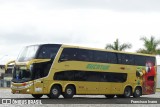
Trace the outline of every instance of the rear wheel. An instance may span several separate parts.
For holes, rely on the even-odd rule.
[[[112,97],[113,99],[115,95],[105,95],[105,97],[111,99]]]
[[[56,99],[60,96],[61,92],[61,88],[57,85],[56,85],[52,86],[52,87],[50,91],[50,94],[48,95],[47,96],[52,99]]]
[[[142,95],[142,91],[140,87],[136,87],[134,93],[133,92],[133,97],[135,97],[136,98],[141,96]]]
[[[124,95],[125,98],[129,98],[131,96],[132,92],[131,88],[130,87],[126,87],[124,91],[123,97]]]
[[[37,99],[41,98],[43,95],[44,94],[32,94],[33,97]]]
[[[67,86],[64,93],[63,92],[63,97],[66,98],[72,98],[74,95],[76,90],[75,89],[72,85],[68,85],[70,86]]]

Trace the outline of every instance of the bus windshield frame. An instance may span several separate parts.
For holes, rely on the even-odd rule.
[[[39,48],[39,46],[37,45],[33,45],[31,46],[27,46],[24,48],[22,50],[19,55],[17,59],[18,62],[23,62],[28,61],[35,58],[38,50]]]
[[[55,44],[47,44],[43,45],[34,45],[25,47],[22,51],[17,59],[18,62],[32,61],[30,60],[35,59],[51,59],[48,61],[36,63],[30,63],[29,68],[30,69],[24,69],[26,65],[15,65],[14,69],[13,70],[13,77],[12,81],[19,83],[25,82],[36,79],[44,77],[48,75],[50,68],[59,50],[61,45]],[[35,51],[30,55],[26,56],[24,56],[28,54],[24,52],[29,52],[31,51]],[[31,50],[32,49],[34,50]]]

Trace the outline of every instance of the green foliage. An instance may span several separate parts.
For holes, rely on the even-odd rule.
[[[136,52],[140,53],[151,54],[155,55],[160,54],[160,49],[158,47],[160,44],[160,40],[156,40],[155,37],[151,36],[150,39],[149,39],[145,37],[140,38],[140,41],[141,39],[144,43],[144,47],[142,50],[141,48]]]
[[[132,45],[128,43],[123,43],[121,46],[118,39],[116,39],[116,41],[112,44],[107,44],[105,48],[106,49],[110,49],[114,50],[123,51],[127,49],[129,49],[133,46]]]

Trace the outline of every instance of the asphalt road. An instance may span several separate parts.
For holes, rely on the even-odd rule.
[[[113,107],[115,107],[123,105],[122,107],[124,107],[123,103],[124,104],[126,104],[126,107],[131,106],[135,107],[135,105],[142,106],[144,105],[145,107],[148,106],[160,106],[160,92],[156,92],[156,94],[150,95],[145,95],[139,98],[132,98],[134,97],[128,98],[116,98],[116,97],[112,99],[108,99],[106,98],[102,95],[75,95],[74,98],[70,99],[64,99],[61,95],[59,99],[50,99],[46,96],[45,95],[40,99],[34,99],[31,95],[21,94],[12,94],[10,89],[0,89],[0,103],[2,103],[2,99],[11,99],[12,101],[12,105],[9,105],[9,107],[12,106],[17,107],[17,105],[22,106],[21,104],[25,104],[26,105],[28,104],[40,107],[43,105],[44,106],[50,106],[54,105],[55,107],[55,104],[59,107],[59,105],[63,106],[67,104],[70,104],[74,106],[74,104],[81,105],[81,106],[84,105],[88,107],[90,106],[94,106],[99,107],[99,105],[103,105],[104,106],[109,105]],[[4,107],[4,104],[0,104],[0,106]],[[50,105],[45,105],[48,104]],[[29,107],[31,107],[30,105]],[[21,102],[18,102],[19,101]]]

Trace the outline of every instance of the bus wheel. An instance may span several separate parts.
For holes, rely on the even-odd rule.
[[[124,95],[122,95],[126,98],[129,98],[131,96],[132,92],[131,88],[130,87],[126,87],[124,91]]]
[[[75,92],[75,88],[73,86],[69,85],[70,86],[67,86],[64,93],[63,92],[63,97],[66,98],[72,98],[74,96]]]
[[[105,95],[105,97],[111,99],[112,97],[113,99],[115,95]]]
[[[141,96],[142,92],[141,88],[140,87],[136,87],[134,93],[133,92],[133,97],[135,97],[136,98]]]
[[[41,98],[43,95],[44,94],[32,94],[33,97],[37,99]]]
[[[47,96],[52,99],[56,99],[60,96],[61,92],[61,88],[57,85],[56,85],[52,86],[52,87],[50,91],[50,94]]]

